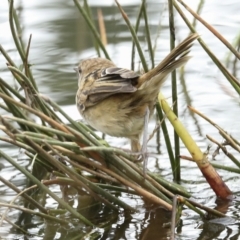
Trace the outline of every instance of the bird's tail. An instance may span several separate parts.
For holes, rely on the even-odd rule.
[[[150,88],[147,86],[151,86],[151,88],[154,88],[159,91],[159,89],[169,73],[170,73],[175,69],[183,65],[191,58],[188,54],[192,45],[194,40],[196,40],[199,36],[199,35],[195,33],[190,35],[167,55],[164,60],[160,62],[157,66],[148,72],[142,75],[138,80],[138,82],[137,87],[140,91],[141,89],[146,91]],[[150,91],[149,94],[151,94]]]

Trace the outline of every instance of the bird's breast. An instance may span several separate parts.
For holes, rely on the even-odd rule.
[[[140,117],[133,114],[130,108],[124,108],[120,101],[115,101],[115,99],[110,97],[93,106],[85,108],[84,111],[81,111],[81,106],[78,106],[79,111],[88,124],[97,130],[102,132],[111,136],[122,137],[132,138],[133,136],[140,135],[142,131],[144,122],[144,118],[142,116]]]

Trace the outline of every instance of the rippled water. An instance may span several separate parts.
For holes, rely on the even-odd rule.
[[[16,1],[14,5],[18,8],[23,29],[23,38],[26,43],[31,33],[33,37],[30,52],[30,61],[33,65],[32,70],[41,92],[59,103],[70,116],[77,121],[80,117],[74,104],[77,81],[73,68],[81,58],[96,56],[90,31],[74,5],[73,1],[56,0],[28,1]],[[185,67],[186,71],[185,79],[186,89],[179,80],[179,117],[204,152],[210,143],[206,138],[206,133],[221,142],[222,140],[216,129],[198,117],[193,118],[187,109],[187,105],[192,105],[234,136],[236,139],[240,139],[240,118],[239,97],[197,42],[190,53],[193,57]],[[121,215],[106,239],[114,239],[114,232],[121,227],[125,233],[126,239],[166,239],[169,230],[159,230],[162,223],[170,220],[163,214],[161,209],[146,209],[141,199],[131,199],[126,194],[121,197],[128,203],[139,208],[139,212],[128,218]],[[92,1],[90,3],[94,18],[97,22],[97,11],[100,7],[103,13],[107,31],[108,51],[112,60],[118,65],[122,67],[130,68],[131,50],[131,37],[113,1]],[[201,16],[220,32],[231,44],[239,33],[240,19],[240,2],[236,0],[222,2],[215,0],[205,2]],[[190,210],[185,210],[182,219],[182,226],[178,228],[178,239],[236,239],[239,234],[238,224],[213,228],[206,223]],[[159,62],[169,51],[169,37],[167,3],[163,1],[148,1],[149,22],[151,26],[152,41],[156,44],[155,63]],[[223,203],[216,201],[216,197],[194,164],[182,160],[182,183],[193,195],[200,202],[212,208],[221,208]],[[168,179],[172,179],[171,170],[164,141],[161,142],[160,150],[161,154],[157,154],[159,150],[155,137],[150,141],[148,150],[153,153],[148,166],[152,171],[156,171]],[[16,63],[21,63],[12,40],[8,20],[8,1],[1,1],[0,8],[0,43]],[[198,22],[197,30],[211,50],[224,64],[228,53],[226,47]],[[25,179],[4,160],[0,159],[1,163],[5,166],[1,171],[1,176],[8,179],[21,188],[25,183]],[[237,196],[239,191],[239,175],[219,170],[219,173],[230,188]],[[140,1],[125,1],[120,1],[130,19],[134,24]],[[180,17],[176,14],[176,35],[178,41],[184,39],[189,32]],[[13,148],[6,143],[0,142],[1,149],[24,164],[24,158],[19,157],[19,150]],[[225,211],[230,215],[239,218],[239,200],[235,199]],[[8,191],[0,182],[0,202],[9,202],[13,197],[13,193]],[[4,224],[0,231],[1,239],[13,239],[14,234],[8,225]],[[128,140],[106,137],[113,146],[128,148]],[[10,81],[11,77],[5,67],[5,60],[0,55],[0,67],[1,77]],[[221,153],[217,158],[217,163],[230,166],[234,165]],[[170,81],[167,81],[162,90],[165,97],[171,98],[171,88]],[[148,59],[147,47],[144,36],[144,29],[140,27],[139,34],[145,53]],[[198,1],[187,1],[192,8],[196,9]],[[44,226],[40,225],[32,231],[39,234]],[[155,122],[151,121],[149,128],[149,134],[155,128]],[[14,211],[8,216],[12,219],[17,218],[18,212]],[[181,150],[181,155],[188,155],[187,151],[182,145]],[[237,78],[240,72],[238,62],[236,73]],[[231,63],[228,68],[232,72],[233,67]],[[214,151],[216,147],[211,147],[210,154]],[[192,17],[188,13],[187,15],[192,22]],[[136,63],[140,60],[136,58]],[[23,239],[21,235],[18,239]]]

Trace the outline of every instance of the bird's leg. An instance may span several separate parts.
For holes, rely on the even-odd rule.
[[[143,137],[141,152],[142,152],[143,166],[143,174],[145,178],[146,175],[147,166],[148,160],[147,149],[148,135],[147,137],[148,131],[148,125],[150,112],[148,107],[147,106],[144,118],[144,122]]]
[[[131,151],[138,154],[138,160],[136,161],[143,161],[143,173],[144,177],[146,176],[147,162],[148,158],[147,153],[147,145],[148,139],[147,134],[148,124],[150,112],[148,107],[145,109],[144,118],[143,134],[142,147],[141,145],[139,139],[140,141],[140,135],[138,135],[131,139]]]

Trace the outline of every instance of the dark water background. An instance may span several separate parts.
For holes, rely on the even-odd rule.
[[[90,31],[74,5],[73,1],[55,0],[49,1],[45,0],[37,1],[15,0],[15,6],[19,11],[20,20],[23,28],[23,39],[27,42],[29,35],[33,35],[30,53],[30,60],[34,76],[41,92],[57,102],[74,119],[80,119],[74,103],[77,84],[76,73],[72,70],[81,58],[96,56]],[[202,150],[206,150],[209,144],[205,136],[209,135],[221,142],[222,140],[216,129],[198,117],[193,118],[187,109],[187,105],[192,105],[234,136],[236,139],[240,139],[240,114],[239,97],[200,46],[196,43],[191,52],[192,58],[186,66],[185,83],[178,81],[179,93],[179,117]],[[113,239],[117,229],[124,231],[125,239],[167,239],[169,229],[162,229],[162,222],[168,222],[170,218],[162,213],[161,209],[148,210],[140,198],[131,198],[127,195],[123,195],[121,199],[140,210],[129,218],[119,215],[118,219],[109,232],[107,239]],[[216,197],[194,163],[182,160],[182,185],[186,187],[199,202],[211,208],[226,208],[222,211],[239,219],[239,198],[240,182],[239,175],[224,171],[218,171],[232,191],[236,194],[236,198],[228,205],[220,201],[216,201]],[[97,1],[91,0],[89,4],[97,22],[97,10],[101,8],[105,20],[108,43],[107,49],[112,60],[118,65],[122,67],[130,68],[131,50],[131,36],[113,0]],[[201,16],[218,30],[231,44],[240,32],[240,2],[236,0],[222,1],[212,0],[205,3]],[[223,225],[206,224],[194,211],[185,210],[182,219],[182,225],[178,230],[178,239],[238,239],[239,233],[239,223]],[[148,12],[152,41],[156,45],[155,60],[156,65],[169,51],[169,38],[167,1],[148,1]],[[153,153],[149,161],[148,167],[151,171],[155,171],[170,180],[172,179],[171,170],[164,141],[158,147],[155,136],[149,143],[148,151]],[[16,63],[21,63],[12,40],[8,20],[8,1],[2,0],[0,4],[0,43]],[[197,30],[210,48],[224,64],[229,53],[224,45],[198,22]],[[5,168],[1,170],[1,176],[11,181],[21,189],[25,186],[25,178],[4,160],[0,159]],[[120,1],[133,24],[138,13],[140,1],[126,1]],[[26,161],[23,154],[19,153],[19,149],[14,148],[5,143],[0,142],[1,149],[24,165]],[[189,32],[180,17],[175,15],[177,41],[183,40]],[[23,239],[22,235],[15,235],[9,225],[4,223],[0,230],[0,239]],[[0,202],[9,202],[16,195],[0,183]],[[0,55],[0,75],[5,80],[14,83],[5,66],[5,59]],[[107,139],[113,146],[129,148],[128,140],[119,138],[107,137]],[[39,238],[34,237],[30,239],[53,239],[43,234],[44,223],[30,230],[34,234],[39,234]],[[148,60],[147,47],[144,36],[144,29],[140,26],[139,37]],[[162,89],[163,94],[170,100],[172,88],[168,80]],[[217,163],[230,166],[235,166],[221,153],[217,158]],[[14,221],[18,215],[18,211],[10,211],[8,218]],[[188,4],[195,10],[199,1],[187,0]],[[149,124],[149,134],[155,128],[155,120]],[[181,150],[181,155],[190,155],[182,145]],[[234,58],[232,57],[228,69],[232,72]],[[59,230],[54,239],[58,239],[63,230]],[[236,76],[239,77],[239,62],[236,69]],[[210,150],[210,158],[215,149],[214,145]],[[49,200],[48,206],[54,203]],[[136,56],[136,66],[139,59]],[[4,113],[0,108],[0,115]],[[239,159],[240,155],[235,155]],[[191,16],[187,14],[191,20]]]

